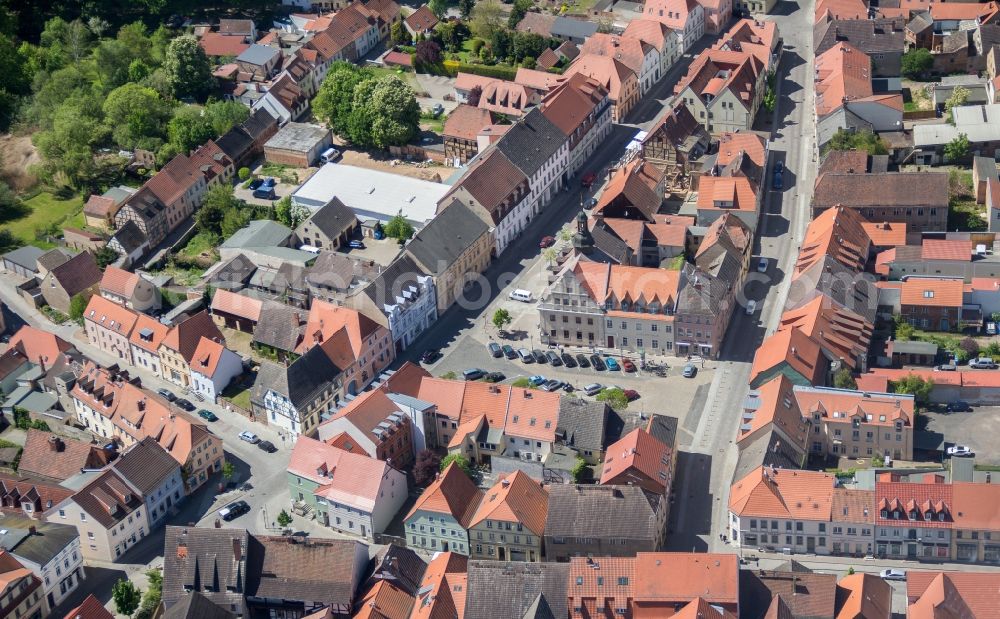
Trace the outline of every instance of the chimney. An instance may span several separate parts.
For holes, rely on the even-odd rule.
[[[510,481],[508,478],[504,478],[501,482],[502,487],[507,489],[510,485]]]
[[[64,451],[65,446],[62,440],[57,436],[51,436],[48,440],[49,446],[51,451],[56,452],[60,452]]]
[[[28,527],[28,531],[29,535],[35,535],[37,532],[36,526],[32,525]]]

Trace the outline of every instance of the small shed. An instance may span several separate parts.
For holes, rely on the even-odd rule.
[[[304,123],[289,122],[264,144],[265,159],[272,163],[289,165],[299,167],[308,167],[314,164],[322,153],[332,145],[332,134],[330,130],[319,125]]]

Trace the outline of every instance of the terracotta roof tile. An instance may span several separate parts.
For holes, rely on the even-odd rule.
[[[84,207],[84,214],[89,216],[100,217],[107,217],[115,207],[117,203],[115,200],[109,197],[93,194],[88,199]]]
[[[482,501],[469,522],[469,527],[474,527],[486,519],[520,523],[535,535],[542,536],[547,513],[548,493],[539,483],[533,480],[521,471],[516,471],[512,474],[504,475],[493,487],[486,491]]]
[[[766,372],[784,363],[807,379],[812,384],[822,384],[827,366],[819,343],[811,339],[799,328],[793,327],[788,329],[780,330],[765,338],[755,353],[749,381],[754,382]]]
[[[71,610],[65,615],[64,619],[114,619],[114,615],[104,607],[104,605],[92,594],[88,594],[83,603]]]
[[[483,128],[493,124],[492,113],[488,110],[464,104],[461,104],[449,114],[442,135],[466,140],[475,141],[477,137]]]
[[[597,616],[615,613],[616,609],[629,608],[633,597],[636,578],[635,564],[637,560],[633,557],[602,557],[595,559],[587,557],[571,557],[567,596],[570,608],[585,608]],[[571,617],[582,617],[587,615],[573,611]]]
[[[848,269],[855,271],[863,270],[868,258],[870,246],[870,239],[863,226],[863,217],[855,210],[838,206],[823,212],[810,223],[800,247],[794,270],[794,277],[805,271],[827,256],[831,257]]]
[[[742,443],[764,429],[772,426],[778,428],[793,441],[800,449],[805,450],[807,446],[809,427],[803,420],[803,414],[793,394],[791,381],[783,374],[750,393],[756,407],[744,406],[743,423],[738,431],[737,443]],[[748,420],[746,414],[753,415]]]
[[[951,260],[967,262],[972,261],[973,247],[973,241],[967,240],[925,239],[921,246],[921,260]]]
[[[751,180],[743,176],[725,177],[704,176],[700,179],[696,205],[699,210],[732,212],[736,211],[753,212],[757,210],[757,196]]]
[[[623,94],[622,89],[627,82],[637,79],[636,74],[623,63],[611,57],[591,54],[580,54],[564,74],[568,77],[578,73],[590,77],[608,91],[611,100],[617,102],[621,101]]]
[[[468,557],[451,552],[443,552],[437,554],[428,565],[423,577],[411,615],[411,619],[460,619],[464,616],[467,578]]]
[[[875,492],[871,490],[840,488],[834,488],[831,510],[831,520],[835,522],[856,523],[865,522],[874,524],[875,518],[874,508],[875,504]]]
[[[245,43],[242,37],[226,35],[220,33],[208,32],[203,35],[199,41],[200,47],[204,50],[206,55],[218,57],[225,56],[230,56],[234,57],[238,56],[249,48],[249,44]]]
[[[900,304],[904,306],[947,307],[961,307],[963,302],[964,284],[963,279],[947,279],[911,278],[902,282],[900,297]]]
[[[202,338],[212,339],[224,343],[225,339],[211,318],[207,311],[202,311],[189,317],[171,328],[163,339],[161,345],[179,353],[185,361],[191,364],[196,350],[200,343]]]
[[[861,223],[862,226],[869,237],[873,246],[881,248],[893,247],[906,245],[907,227],[905,223],[888,222],[876,223],[866,221]]]
[[[641,299],[647,303],[658,303],[662,307],[672,307],[677,297],[679,282],[679,272],[652,268],[604,264],[580,260],[574,267],[574,273],[592,299],[602,304],[610,300],[635,302]]]
[[[80,473],[81,469],[87,468],[94,469],[101,468],[108,463],[107,453],[100,446],[69,438],[61,437],[49,432],[33,429],[28,429],[18,469],[22,474],[62,481]]]
[[[600,483],[605,485],[610,484],[624,485],[633,484],[665,496],[669,492],[672,482],[672,466],[673,456],[671,448],[655,438],[641,428],[637,428],[607,448],[600,479]]]
[[[212,377],[214,376],[220,360],[223,355],[225,348],[222,344],[206,337],[201,337],[190,361],[190,370],[207,377]]]
[[[415,598],[387,580],[379,580],[369,590],[365,592],[358,603],[358,610],[352,615],[353,619],[408,619],[414,604]]]
[[[956,482],[952,484],[953,494],[955,527],[968,530],[986,530],[995,531],[1000,530],[1000,486],[993,484]]]
[[[436,480],[423,491],[404,520],[412,518],[418,511],[422,511],[449,515],[463,527],[467,528],[483,497],[483,493],[456,464],[452,462]]]
[[[908,570],[906,574],[907,615],[908,619],[939,619],[943,617],[992,617],[996,611],[997,592],[1000,588],[1000,574],[993,572],[979,572],[961,571],[939,572]]]
[[[593,215],[600,215],[613,206],[615,213],[632,206],[639,212],[627,218],[637,218],[641,216],[650,222],[658,212],[662,203],[662,189],[664,182],[664,170],[637,156],[631,162],[615,170],[604,189],[598,202],[591,211]]]
[[[62,354],[73,348],[72,344],[50,332],[27,325],[23,325],[14,335],[9,342],[8,350],[17,350],[29,361],[36,364],[43,364],[48,368],[55,364]]]
[[[549,92],[542,101],[542,114],[560,129],[565,136],[571,136],[588,119],[590,115],[607,95],[605,88],[596,81],[582,74],[576,74],[571,76]]]
[[[815,104],[817,117],[822,118],[842,107],[847,101],[868,97],[873,94],[871,79],[871,60],[869,56],[846,42],[840,42],[816,57],[815,80],[816,100]]]
[[[435,25],[439,23],[438,19],[427,5],[423,5],[404,19],[406,24],[412,30],[416,32],[423,32],[433,29]]]
[[[159,347],[170,328],[154,318],[144,314],[137,314],[137,318],[133,329],[129,339],[130,343],[151,353],[158,354]]]
[[[138,317],[137,313],[100,296],[93,295],[84,313],[84,319],[101,327],[128,337],[131,333]]]
[[[739,569],[736,554],[690,553],[653,553],[641,552],[636,555],[636,581],[634,599],[636,603],[645,604],[694,601],[699,596],[714,605],[737,605],[739,597],[738,575]]]
[[[824,295],[818,295],[815,299],[795,309],[786,311],[782,316],[778,329],[783,330],[798,327],[808,336],[819,344],[837,359],[843,359],[844,363],[853,368],[858,364],[858,360],[867,354],[874,327],[861,316],[848,309],[832,305]]]
[[[331,500],[362,508],[370,512],[374,507],[379,495],[381,480],[390,468],[385,462],[372,458],[347,452],[306,436],[299,436],[295,444],[287,470],[292,474],[311,480],[320,485],[314,492]],[[318,475],[317,470],[325,471],[326,475]]]
[[[135,288],[139,284],[140,275],[109,265],[105,269],[104,274],[100,282],[100,290],[130,300],[134,294]]]
[[[255,298],[222,289],[216,289],[212,299],[211,308],[213,314],[217,312],[222,312],[240,317],[245,318],[255,323],[259,321],[263,303],[260,299]]]
[[[826,522],[830,520],[833,490],[836,484],[836,478],[828,473],[758,467],[732,485],[730,492],[729,507],[730,511],[742,517],[779,517],[798,520],[809,520]]]
[[[952,528],[954,515],[953,488],[951,484],[944,483],[943,479],[933,475],[925,475],[923,482],[911,482],[897,481],[900,477],[893,475],[888,476],[894,481],[883,481],[880,474],[875,487],[876,499],[874,507],[876,523],[891,526],[900,526],[901,521],[906,527],[921,528]],[[916,508],[916,519],[910,519],[908,506]],[[892,518],[893,512],[899,514],[897,519]],[[882,512],[887,512],[888,517],[883,519]],[[931,518],[926,517],[929,511]]]

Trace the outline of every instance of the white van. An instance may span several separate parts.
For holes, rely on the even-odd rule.
[[[301,245],[298,250],[304,251],[315,254],[320,254],[320,248],[310,245]]]
[[[527,303],[532,301],[532,294],[530,291],[521,289],[515,289],[509,293],[509,299],[515,300]]]
[[[331,147],[326,150],[322,153],[320,158],[323,163],[330,163],[334,161],[339,158],[341,154],[339,150]]]

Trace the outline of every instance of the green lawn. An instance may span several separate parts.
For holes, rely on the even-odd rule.
[[[379,76],[392,75],[398,77],[402,80],[414,90],[419,92],[421,89],[412,71],[407,71],[386,67],[368,67],[375,75]]]
[[[42,192],[23,203],[31,210],[28,215],[19,219],[4,223],[3,227],[8,230],[15,236],[29,243],[48,248],[54,245],[36,241],[36,229],[44,230],[55,224],[59,226],[66,225],[71,225],[75,227],[82,227],[83,221],[82,214],[83,200],[78,196],[65,200],[60,199],[48,192]]]
[[[177,252],[191,259],[196,259],[206,254],[218,257],[217,248],[220,242],[219,237],[211,232],[207,233],[202,231],[192,237],[185,246],[185,247]]]

